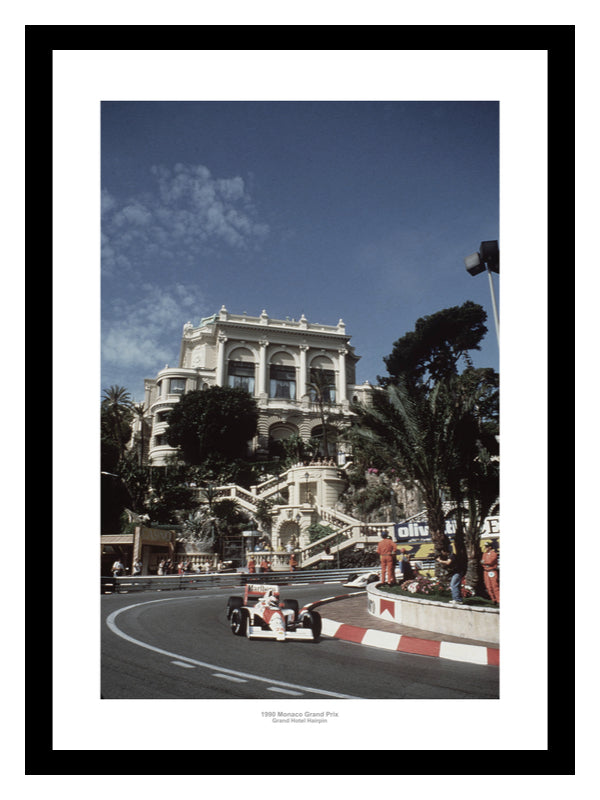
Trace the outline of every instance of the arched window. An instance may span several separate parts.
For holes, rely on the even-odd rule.
[[[271,361],[269,377],[270,379],[270,397],[275,398],[294,400],[296,399],[296,371],[294,362],[292,356],[282,352],[273,357]]]
[[[298,428],[290,423],[279,422],[272,425],[269,429],[269,455],[282,457],[286,455],[286,450],[283,443],[292,437],[298,437],[299,433]]]
[[[227,385],[236,388],[243,388],[252,395],[254,394],[255,384],[255,366],[252,354],[247,348],[237,348],[229,354]]]
[[[336,378],[331,359],[325,356],[318,356],[310,363],[309,376],[308,392],[312,402],[321,403],[336,403]]]

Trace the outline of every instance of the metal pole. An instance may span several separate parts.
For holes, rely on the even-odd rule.
[[[492,302],[494,317],[495,324],[497,336],[498,344],[499,346],[499,321],[497,308],[494,288],[491,270],[487,266],[487,269],[489,280]]]

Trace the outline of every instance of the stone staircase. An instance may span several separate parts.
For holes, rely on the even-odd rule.
[[[341,552],[353,548],[358,544],[377,544],[383,531],[387,531],[392,537],[394,530],[394,523],[366,523],[336,509],[319,505],[314,503],[309,510],[319,523],[333,529],[333,533],[309,544],[296,551],[299,565],[304,568],[312,566],[325,559],[334,560]],[[271,499],[279,494],[289,483],[293,469],[253,487],[251,491],[234,484],[220,486],[215,488],[216,499],[233,498],[242,509],[252,514],[257,513],[257,505],[260,500]],[[306,515],[307,505],[284,506],[291,517],[295,509]],[[410,518],[402,520],[403,523],[416,522],[426,517],[423,511]]]

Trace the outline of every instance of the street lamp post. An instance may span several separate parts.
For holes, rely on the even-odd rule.
[[[481,242],[480,247],[480,251],[467,256],[464,260],[467,272],[474,277],[487,269],[490,287],[493,311],[498,343],[499,346],[499,320],[495,294],[492,276],[492,272],[499,274],[499,253],[498,242],[494,240]]]

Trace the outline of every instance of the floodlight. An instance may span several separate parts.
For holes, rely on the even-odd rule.
[[[482,261],[478,252],[475,252],[464,259],[466,269],[472,276],[476,276],[485,270],[485,265]]]
[[[499,249],[497,241],[486,241],[480,243],[480,257],[482,262],[486,264],[489,269],[494,272],[499,273]]]

